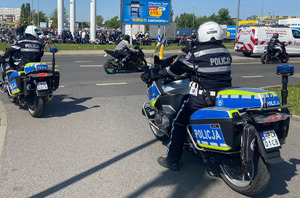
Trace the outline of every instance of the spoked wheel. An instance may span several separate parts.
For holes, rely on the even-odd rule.
[[[39,117],[43,114],[45,106],[46,98],[44,97],[37,97],[37,96],[34,98],[32,103],[28,105],[28,109],[29,113],[32,117]]]
[[[151,125],[153,124],[149,124],[150,126],[150,128],[154,135],[158,140],[163,141],[167,140],[169,137],[166,133],[166,132],[161,129],[157,128],[158,127]]]
[[[225,160],[222,164],[219,164],[221,172],[221,175],[226,184],[234,190],[240,193],[248,196],[252,196],[258,194],[263,191],[269,182],[271,171],[271,166],[263,160],[260,154],[256,153],[255,158],[250,162],[246,164],[246,167],[243,166],[240,159]]]
[[[116,73],[116,72],[118,68],[117,66],[113,65],[113,61],[115,60],[112,59],[110,60],[109,60],[105,63],[104,70],[107,74],[112,74]]]

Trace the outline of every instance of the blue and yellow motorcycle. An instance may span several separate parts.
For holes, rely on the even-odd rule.
[[[59,70],[55,69],[55,54],[57,51],[56,47],[49,50],[52,54],[52,68],[48,66],[45,62],[36,62],[28,63],[24,66],[24,70],[20,71],[15,70],[10,68],[11,59],[17,60],[19,59],[11,57],[6,61],[2,61],[1,67],[1,71],[4,79],[7,92],[10,102],[24,106],[28,106],[29,114],[33,117],[39,117],[44,113],[45,103],[51,101],[53,97],[53,92],[59,87],[60,75]]]
[[[282,161],[280,154],[281,145],[285,143],[285,140],[288,134],[290,117],[292,116],[289,111],[290,106],[286,104],[288,93],[287,88],[288,76],[293,75],[294,71],[294,66],[282,65],[277,67],[277,74],[282,76],[283,87],[282,92],[282,103],[275,92],[261,89],[249,88],[231,88],[219,91],[217,95],[215,105],[213,106],[201,109],[192,114],[190,118],[190,123],[187,127],[188,135],[185,145],[185,149],[197,155],[201,156],[208,165],[216,165],[217,169],[225,183],[234,190],[242,194],[249,196],[255,195],[263,191],[268,184],[271,172],[271,165]],[[172,122],[175,117],[180,106],[182,98],[186,96],[189,92],[189,78],[183,77],[170,81],[163,79],[157,79],[152,74],[152,70],[150,68],[141,75],[141,79],[147,84],[147,94],[149,101],[143,105],[142,112],[149,122],[150,128],[157,139],[161,141],[166,141],[169,139]],[[155,65],[161,67],[159,58],[156,58]]]

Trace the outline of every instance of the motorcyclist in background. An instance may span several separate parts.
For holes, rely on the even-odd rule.
[[[130,59],[132,52],[137,52],[131,47],[130,42],[130,36],[128,35],[124,35],[123,38],[116,47],[115,50],[116,55],[122,57],[124,57],[121,62],[122,66],[124,66]]]
[[[3,57],[1,57],[1,63],[2,63],[1,67],[2,77],[5,83],[0,82],[1,87],[5,92],[7,89],[7,87],[2,85],[6,85],[7,82],[5,82],[5,77],[9,70],[14,70],[21,71],[23,70],[25,65],[30,62],[40,62],[42,57],[44,53],[43,48],[44,50],[44,44],[42,41],[43,37],[42,35],[42,31],[38,27],[31,25],[25,29],[25,39],[23,40],[19,40],[14,43],[14,45],[7,49]]]
[[[273,58],[277,58],[277,57],[282,50],[282,47],[284,47],[284,44],[283,43],[279,41],[278,36],[279,38],[279,34],[278,33],[274,33],[272,37],[269,42],[268,46],[268,50],[271,55],[275,57]],[[279,46],[281,48],[279,49],[277,48],[276,50],[275,46]]]
[[[187,138],[187,132],[186,127],[189,123],[190,116],[196,111],[202,108],[214,105],[217,93],[220,90],[231,86],[231,69],[230,69],[232,58],[229,52],[223,44],[222,46],[223,35],[223,31],[220,25],[214,22],[208,22],[201,24],[198,30],[198,37],[200,45],[194,48],[182,59],[176,62],[172,65],[159,72],[158,76],[171,77],[179,76],[186,72],[190,73],[191,79],[189,96],[182,100],[182,105],[178,111],[177,115],[173,122],[172,127],[170,141],[168,146],[167,157],[162,157],[158,158],[158,163],[162,166],[174,170],[179,170],[179,165],[178,163],[182,155],[184,143]]]

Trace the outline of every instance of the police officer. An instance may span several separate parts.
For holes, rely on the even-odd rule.
[[[31,62],[40,62],[42,57],[44,53],[43,49],[44,47],[44,43],[39,39],[42,39],[42,31],[38,27],[31,25],[25,29],[25,39],[16,41],[16,43],[8,49],[6,51],[3,57],[2,58],[2,67],[4,71],[3,71],[2,75],[3,79],[6,75],[7,71],[11,70],[15,70],[22,71],[24,66],[28,63]],[[2,88],[4,88],[3,85]]]
[[[176,117],[173,122],[170,141],[168,146],[167,157],[158,157],[158,163],[162,166],[174,170],[179,170],[179,166],[178,163],[181,158],[184,144],[188,134],[187,135],[186,127],[189,122],[190,116],[196,111],[202,108],[214,105],[217,92],[220,90],[231,86],[231,69],[230,69],[232,58],[229,52],[223,44],[222,46],[223,34],[221,26],[214,22],[206,22],[201,24],[198,30],[198,38],[200,45],[194,48],[182,59],[176,62],[172,65],[160,71],[160,75],[165,76],[171,76],[175,77],[186,72],[190,73],[191,78],[190,89],[190,93],[187,98],[183,100],[181,108],[179,109]]]

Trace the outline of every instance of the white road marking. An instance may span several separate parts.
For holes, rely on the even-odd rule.
[[[103,65],[80,65],[80,67],[103,67]]]
[[[300,74],[295,74],[290,77],[300,78]]]
[[[59,86],[59,88],[64,88],[66,86]]]
[[[261,78],[265,76],[262,75],[257,75],[253,76],[241,76],[241,78]]]
[[[119,83],[106,83],[96,84],[97,86],[101,86],[114,85],[124,85],[128,83],[125,82],[121,82]]]
[[[80,63],[91,62],[93,61],[75,61],[75,63]]]

